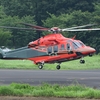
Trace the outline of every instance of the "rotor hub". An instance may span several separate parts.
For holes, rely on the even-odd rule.
[[[58,33],[62,30],[61,29],[57,27],[53,27],[49,30],[54,33]]]

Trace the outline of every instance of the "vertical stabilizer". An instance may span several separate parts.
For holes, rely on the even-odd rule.
[[[3,58],[5,54],[5,53],[0,47],[0,59],[4,59]]]

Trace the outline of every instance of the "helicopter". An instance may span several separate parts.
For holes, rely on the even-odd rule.
[[[82,41],[78,40],[75,39],[75,35],[73,38],[69,38],[65,37],[61,34],[61,32],[68,31],[85,31],[96,30],[100,30],[100,28],[98,28],[88,29],[83,27],[93,26],[95,24],[90,24],[79,26],[68,28],[66,28],[62,29],[57,27],[47,28],[26,23],[20,23],[27,26],[29,26],[32,28],[22,28],[14,27],[0,26],[0,28],[22,29],[26,29],[40,31],[47,31],[52,33],[47,35],[46,35],[34,41],[30,42],[27,46],[23,47],[17,49],[4,52],[1,48],[0,51],[0,59],[7,59],[11,60],[16,59],[14,60],[19,59],[24,60],[22,59],[30,60],[34,62],[34,64],[38,65],[38,68],[41,69],[42,69],[45,63],[49,63],[54,64],[52,63],[57,63],[56,69],[57,67],[58,71],[61,67],[61,63],[64,62],[80,59],[80,63],[83,64],[85,63],[85,60],[83,59],[85,56],[89,56],[91,57],[96,51],[95,49],[89,46],[86,46]]]

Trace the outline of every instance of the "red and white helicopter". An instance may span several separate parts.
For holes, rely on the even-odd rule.
[[[42,69],[44,64],[47,63],[57,63],[59,64],[55,67],[58,69],[60,69],[60,64],[63,62],[79,59],[80,59],[80,63],[85,63],[85,59],[84,61],[82,58],[89,55],[90,56],[96,52],[97,51],[93,48],[89,46],[86,46],[82,41],[78,40],[77,41],[74,37],[72,38],[67,38],[62,35],[61,32],[66,31],[83,31],[96,30],[100,30],[100,28],[86,29],[88,28],[83,29],[83,28],[88,26],[92,26],[95,24],[91,24],[80,26],[74,27],[61,29],[57,27],[49,28],[47,28],[30,24],[26,23],[20,23],[27,26],[29,26],[32,28],[24,28],[12,27],[0,26],[1,28],[5,28],[22,29],[29,29],[41,31],[48,31],[52,33],[47,35],[46,35],[36,40],[31,42],[25,47],[20,48],[10,51],[4,52],[1,48],[0,51],[0,58],[3,59],[25,59],[30,60],[34,62],[34,64],[38,65],[38,68],[41,69]]]

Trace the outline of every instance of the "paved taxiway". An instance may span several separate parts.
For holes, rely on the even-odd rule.
[[[27,83],[33,85],[38,85],[44,82],[46,82],[52,84],[57,84],[55,83],[60,84],[67,85],[75,83],[74,84],[80,83],[79,84],[87,85],[85,86],[100,88],[100,70],[76,70],[78,71],[74,70],[75,71],[71,70],[65,70],[67,71],[61,70],[57,70],[53,71],[49,70],[10,70],[0,69],[0,85],[7,85],[13,82],[22,83]]]

